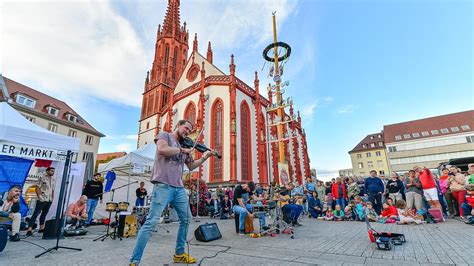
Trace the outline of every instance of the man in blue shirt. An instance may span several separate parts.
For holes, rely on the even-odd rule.
[[[365,181],[365,194],[372,203],[375,211],[380,215],[382,208],[382,195],[384,194],[385,188],[384,184],[381,179],[377,177],[377,173],[375,170],[371,170],[373,171],[370,171],[370,175]]]

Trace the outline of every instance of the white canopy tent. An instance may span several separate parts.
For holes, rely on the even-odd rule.
[[[29,121],[6,102],[2,102],[0,105],[0,154],[17,157],[52,160],[61,160],[68,150],[75,152],[79,152],[80,143],[79,139],[61,135],[51,132]]]
[[[13,157],[48,160],[53,161],[52,166],[56,168],[55,183],[56,188],[53,203],[47,217],[50,218],[55,212],[57,206],[65,160],[68,151],[78,153],[80,146],[80,139],[70,137],[57,134],[49,131],[29,121],[22,115],[5,102],[0,102],[0,155],[5,155]],[[70,189],[78,188],[82,186],[82,179],[73,175]]]
[[[156,146],[154,143],[149,143],[143,147],[131,152],[125,156],[118,158],[112,160],[108,162],[103,164],[99,164],[98,171],[102,173],[107,172],[113,170],[117,172],[121,172],[125,174],[129,174],[133,170],[134,166],[143,166],[145,171],[143,172],[149,172],[153,164],[155,156]]]

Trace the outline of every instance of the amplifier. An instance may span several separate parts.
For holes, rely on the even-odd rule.
[[[194,232],[195,237],[197,241],[207,242],[222,238],[222,236],[220,232],[216,223],[205,223],[207,224],[200,225]]]
[[[46,220],[45,224],[44,233],[43,231],[42,239],[56,239],[57,237],[57,233],[55,225],[56,225],[56,219]],[[62,218],[59,222],[59,223],[60,228],[63,224],[63,223],[64,220]],[[62,234],[59,238],[63,238]]]

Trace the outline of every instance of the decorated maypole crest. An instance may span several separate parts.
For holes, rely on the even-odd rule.
[[[263,58],[270,63],[269,77],[273,77],[274,85],[269,84],[268,89],[268,93],[270,98],[276,97],[276,101],[269,100],[273,103],[267,107],[267,112],[270,116],[267,125],[271,132],[275,132],[274,127],[277,127],[276,136],[270,136],[267,141],[269,143],[273,146],[278,145],[278,165],[277,172],[274,171],[274,182],[281,184],[285,184],[289,181],[291,173],[289,173],[288,168],[289,158],[285,158],[285,142],[288,142],[290,139],[295,137],[292,130],[290,134],[284,132],[284,128],[289,129],[289,124],[295,120],[295,117],[286,115],[285,108],[292,106],[293,102],[289,96],[286,100],[282,97],[286,90],[283,88],[289,86],[289,81],[282,82],[282,76],[284,71],[284,67],[291,53],[291,48],[286,42],[277,41],[276,22],[275,11],[272,15],[273,23],[273,42],[266,47],[263,52]],[[271,51],[273,51],[273,55],[271,55]]]

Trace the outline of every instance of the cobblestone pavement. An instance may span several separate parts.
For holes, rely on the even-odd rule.
[[[303,226],[295,228],[295,239],[290,239],[287,234],[274,237],[263,237],[254,239],[247,236],[240,236],[235,233],[234,220],[214,220],[201,218],[200,223],[192,221],[189,232],[189,240],[193,237],[194,230],[199,224],[216,221],[224,238],[208,243],[191,241],[190,253],[198,259],[214,256],[218,251],[225,251],[212,258],[206,258],[202,261],[202,265],[301,265],[330,264],[334,265],[375,264],[402,264],[406,265],[429,264],[452,264],[465,265],[474,264],[474,227],[450,219],[446,223],[417,225],[371,224],[377,230],[405,233],[407,242],[401,246],[396,246],[390,251],[379,251],[369,241],[365,222],[327,222],[304,218]],[[136,238],[93,242],[92,240],[104,232],[104,226],[95,226],[88,228],[90,234],[80,237],[71,237],[60,241],[59,245],[82,248],[81,252],[62,249],[52,252],[37,259],[33,257],[45,249],[55,245],[55,240],[42,240],[39,236],[31,237],[16,243],[9,242],[0,256],[0,265],[127,265]],[[172,264],[172,257],[176,238],[177,224],[163,224],[149,240],[141,265],[161,265]]]

